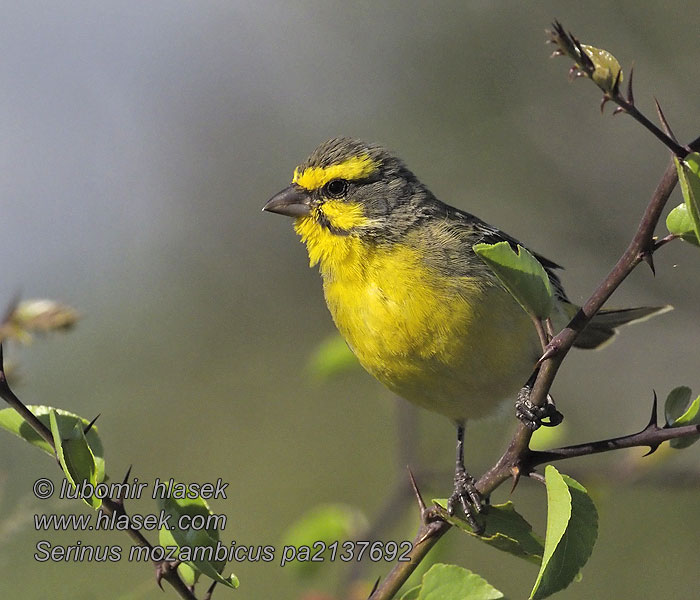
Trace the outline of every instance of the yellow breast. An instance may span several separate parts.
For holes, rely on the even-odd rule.
[[[413,402],[454,419],[462,419],[483,416],[495,408],[499,400],[514,395],[527,378],[538,356],[537,338],[529,318],[511,296],[493,281],[466,277],[447,277],[427,267],[421,257],[422,251],[414,245],[394,244],[384,246],[366,243],[351,235],[337,236],[315,226],[313,235],[304,235],[304,227],[297,222],[297,228],[306,242],[312,264],[319,261],[327,305],[339,330],[365,369],[399,395]]]

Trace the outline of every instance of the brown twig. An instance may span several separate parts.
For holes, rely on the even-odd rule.
[[[55,446],[52,433],[19,399],[12,391],[7,381],[5,374],[2,349],[2,344],[0,344],[0,395],[11,407],[15,409],[41,438],[48,443],[55,453]],[[181,597],[187,600],[197,600],[193,593],[180,578],[176,570],[167,570],[160,576],[170,584]],[[102,501],[102,509],[110,516],[114,514],[120,515],[126,514],[122,498],[104,497]],[[129,525],[126,532],[136,544],[153,549],[149,541],[143,536],[139,530],[133,528]],[[159,573],[162,561],[153,561]]]
[[[643,215],[633,239],[617,263],[570,322],[548,345],[547,357],[541,363],[540,371],[534,383],[530,400],[537,406],[543,405],[559,368],[578,335],[622,282],[643,259],[644,255],[655,250],[653,234],[663,209],[677,182],[675,165],[672,161],[662,177]],[[476,483],[477,488],[485,497],[506,480],[531,468],[526,462],[531,453],[529,444],[533,431],[521,423],[507,449],[492,468],[487,471]],[[406,563],[397,563],[371,596],[369,600],[386,600],[393,596],[417,565]],[[420,561],[449,528],[448,524],[435,529],[434,533],[423,523],[414,540],[422,540],[410,555],[411,560]],[[666,430],[660,435],[666,439],[691,435],[692,431],[679,428]]]
[[[591,78],[603,90],[603,97],[601,103],[601,112],[607,102],[611,101],[618,105],[613,114],[623,112],[628,114],[636,120],[680,158],[684,158],[692,149],[692,145],[684,146],[679,144],[667,126],[666,120],[656,99],[656,105],[662,124],[667,131],[663,131],[653,123],[636,107],[633,90],[633,69],[630,69],[627,85],[627,97],[619,90],[622,79],[622,70],[616,73],[614,81],[596,81],[595,75],[598,68],[581,43],[571,32],[566,31],[560,22],[555,20],[549,33],[550,37],[549,42],[555,44],[559,47],[552,56],[567,56],[574,60],[575,64],[569,72],[574,76],[585,76]]]
[[[700,434],[700,425],[689,425],[677,427],[659,427],[657,419],[657,401],[654,397],[651,417],[647,425],[640,431],[634,434],[563,447],[547,451],[529,451],[522,461],[525,469],[529,471],[537,465],[564,459],[584,456],[626,448],[639,447],[649,447],[647,455],[651,454],[665,441],[687,436]]]
[[[53,448],[54,444],[52,433],[17,397],[12,391],[6,379],[4,367],[2,343],[0,346],[0,396],[13,408],[18,412],[27,423]]]
[[[405,556],[408,560],[397,562],[388,575],[377,583],[368,600],[388,600],[394,596],[437,542],[451,527],[449,523],[441,518],[434,507],[426,507],[413,475],[409,469],[409,478],[416,497],[421,519],[421,525],[412,542],[412,550]]]
[[[560,366],[573,345],[576,338],[617,288],[641,261],[646,253],[653,252],[654,245],[653,234],[663,209],[677,181],[675,166],[672,161],[662,177],[644,213],[631,243],[613,268],[570,322],[548,345],[548,358],[542,361],[540,371],[534,383],[530,399],[532,403],[538,406],[543,405]],[[522,460],[527,454],[532,431],[521,423],[516,433],[505,452],[494,467],[481,477],[477,483],[477,488],[483,493],[488,493],[511,476],[512,470],[522,468]]]
[[[677,182],[676,165],[671,160],[644,212],[634,237],[616,264],[567,326],[549,342],[539,363],[540,369],[532,389],[530,400],[535,406],[543,406],[560,366],[580,333],[624,280],[641,261],[648,261],[653,270],[652,253],[673,239],[668,236],[658,241],[654,239],[654,232],[666,203]],[[531,473],[534,466],[545,462],[636,446],[649,446],[654,448],[663,441],[698,433],[700,427],[659,428],[655,421],[636,434],[538,453],[528,449],[533,431],[521,423],[501,458],[476,483],[477,489],[486,496],[507,479],[519,477],[521,473]],[[395,594],[417,566],[412,561],[420,561],[450,527],[446,524],[436,528],[433,522],[428,525],[424,519],[415,539],[420,542],[411,555],[412,563],[398,563],[371,595],[369,600],[387,600]],[[649,121],[634,105],[631,77],[628,83],[628,99],[619,92],[620,77],[619,72],[614,85],[603,101],[612,100],[650,131],[678,156],[682,158],[700,146],[700,137],[685,148]],[[565,34],[560,24],[555,23],[556,33],[564,36],[585,60],[589,60],[578,41],[570,34]]]

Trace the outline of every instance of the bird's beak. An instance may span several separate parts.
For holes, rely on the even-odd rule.
[[[311,215],[310,204],[311,199],[307,191],[300,186],[293,184],[287,188],[278,193],[265,204],[262,210],[280,214],[291,217],[301,217]]]

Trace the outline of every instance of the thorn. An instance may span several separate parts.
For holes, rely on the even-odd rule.
[[[690,151],[695,152],[699,151],[700,149],[700,137],[698,137],[689,143],[687,147]]]
[[[118,491],[114,499],[115,504],[118,506],[122,514],[125,514],[124,505],[124,498],[120,496]],[[132,465],[130,465],[123,479],[122,484],[126,485],[129,478],[132,467]]]
[[[642,253],[641,258],[646,264],[648,264],[651,270],[653,275],[655,276],[655,267],[653,259],[653,253],[649,251],[646,251]]]
[[[619,106],[615,108],[612,114],[614,116],[623,112],[626,112],[624,108],[620,106]]]
[[[369,599],[374,593],[377,589],[379,585],[381,578],[382,577],[378,577],[374,583],[369,595],[367,598]]]
[[[415,545],[417,546],[421,544],[429,538],[432,534],[432,531],[429,527],[424,534],[416,541]]]
[[[671,129],[667,121],[659,103],[657,99],[654,97],[655,104],[658,117],[663,127],[665,132],[674,142],[678,143],[676,138]]]
[[[123,483],[126,484],[129,478],[131,470],[133,465],[129,465],[129,466],[123,480]]]
[[[433,536],[442,526],[443,520],[435,520],[423,524],[426,530],[415,542],[414,547],[421,544]],[[436,517],[440,519],[442,517]]]
[[[630,68],[627,89],[627,101],[630,105],[634,105],[633,84],[634,63]]]
[[[409,466],[407,466],[410,482],[420,510],[421,516],[426,510],[426,505],[419,490],[414,476]]]
[[[217,582],[218,581],[214,580],[207,590],[207,591],[203,599],[204,600],[210,600]]]
[[[156,568],[156,580],[158,587],[162,590],[160,591],[164,591],[164,589],[162,585],[162,580],[164,576],[163,570],[162,569],[162,565],[158,565]]]
[[[550,56],[550,58],[554,58],[565,55],[564,54],[563,51],[559,50],[561,49],[556,49]],[[549,42],[552,43],[554,42]]]
[[[513,478],[513,483],[510,492],[510,494],[512,494],[516,488],[516,487],[519,482],[521,474],[521,469],[517,466],[515,466],[511,468],[511,474]]]
[[[553,344],[554,339],[549,343],[544,352],[537,362],[536,364],[536,368],[539,368],[543,362],[551,358],[557,354],[559,350],[558,345]]]
[[[84,427],[83,432],[83,434],[87,434],[93,426],[98,418],[100,417],[101,413],[99,413]]]
[[[658,424],[657,409],[658,401],[656,393],[654,389],[653,394],[654,396],[653,401],[650,419],[645,429],[658,428]]]
[[[650,448],[648,452],[643,455],[643,457],[649,456],[655,452],[658,448],[660,444],[655,444],[657,445],[650,446]]]
[[[577,65],[572,65],[569,70],[568,75],[568,77],[569,81],[573,81],[574,77],[578,77],[578,73],[580,72]]]
[[[604,94],[601,100],[600,107],[601,115],[602,113],[603,115],[605,106],[610,99],[610,97],[606,94]]]

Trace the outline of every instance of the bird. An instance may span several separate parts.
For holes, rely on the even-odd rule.
[[[439,201],[396,155],[380,145],[342,136],[320,144],[294,171],[291,184],[266,202],[262,210],[294,218],[294,229],[306,246],[311,267],[319,266],[326,304],[338,330],[365,370],[403,399],[449,418],[458,429],[454,490],[447,504],[451,515],[460,505],[473,529],[482,527],[476,518],[483,501],[463,463],[465,422],[491,415],[510,397],[521,403],[517,416],[534,428],[532,421],[548,413],[521,401],[544,350],[531,318],[473,249],[476,244],[506,242],[516,249],[518,240],[469,213]],[[613,338],[619,326],[642,320],[671,308],[660,306],[601,310],[578,336],[574,346],[589,349],[600,347]],[[560,265],[533,252],[548,276],[555,298],[552,322],[562,328],[579,309],[567,297],[556,272]]]

